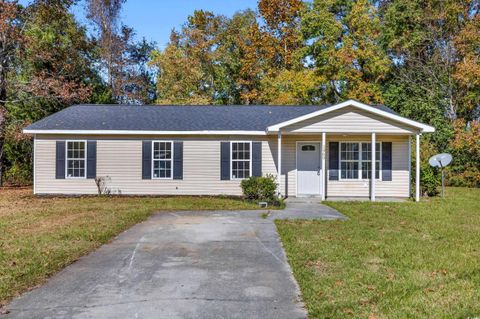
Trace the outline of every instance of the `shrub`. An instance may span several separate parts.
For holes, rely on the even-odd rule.
[[[447,168],[446,173],[446,181],[449,186],[462,187],[480,187],[480,171],[478,168],[470,166],[452,166],[451,168]]]
[[[108,187],[108,185],[107,185],[110,181],[111,180],[109,176],[101,176],[95,178],[95,182],[97,187],[98,193],[100,195],[110,195],[112,191]]]
[[[447,184],[451,186],[474,187],[480,187],[480,121],[471,121],[467,123],[463,120],[456,120],[453,122],[454,126],[455,134],[454,138],[450,140],[450,151],[453,156],[453,161],[451,165],[447,170]]]
[[[420,171],[421,187],[420,191],[422,196],[426,195],[429,196],[435,196],[439,194],[438,188],[441,184],[441,172],[435,168],[431,167],[428,161],[431,156],[437,154],[439,152],[435,145],[427,139],[421,142],[421,156]],[[416,187],[415,172],[416,163],[415,160],[415,155],[412,151],[412,163],[411,186],[411,194],[415,194],[415,185]],[[415,149],[415,145],[413,143],[412,147],[413,151]]]
[[[421,190],[422,194],[425,194],[431,197],[439,194],[438,188],[441,184],[441,172],[437,169],[434,168],[427,164],[428,165],[422,165],[421,170]]]
[[[250,200],[258,200],[271,202],[276,200],[277,189],[276,178],[272,175],[268,175],[263,177],[251,177],[242,181],[241,185],[244,197]]]
[[[32,137],[22,134],[23,123],[17,123],[15,124],[11,124],[6,128],[5,133],[3,149],[3,160],[0,164],[3,168],[3,174],[5,185],[18,186],[31,185],[32,181],[32,170],[33,148]]]
[[[4,181],[5,185],[12,186],[22,186],[31,185],[32,179],[31,169],[28,164],[22,163],[16,163],[11,166],[7,168],[7,169],[4,173]]]

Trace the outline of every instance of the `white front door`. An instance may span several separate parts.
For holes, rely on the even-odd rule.
[[[311,143],[307,142],[299,142],[297,145],[297,196],[321,196],[321,143],[315,142]]]

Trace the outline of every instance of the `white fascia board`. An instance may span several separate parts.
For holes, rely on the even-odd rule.
[[[337,110],[344,108],[344,107],[353,106],[366,111],[412,126],[419,129],[423,132],[429,133],[430,132],[434,132],[435,128],[431,126],[394,114],[378,109],[369,105],[352,100],[347,101],[343,102],[325,109],[310,113],[275,125],[268,127],[267,130],[269,132],[278,132],[278,130],[284,127],[318,116]]]
[[[266,131],[152,131],[130,130],[47,130],[49,129],[42,130],[28,129],[24,129],[22,133],[29,134],[53,134],[76,135],[266,135]]]

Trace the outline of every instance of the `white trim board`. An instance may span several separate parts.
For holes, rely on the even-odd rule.
[[[415,121],[406,118],[398,115],[387,112],[369,105],[365,104],[353,100],[349,100],[330,107],[314,112],[277,124],[273,125],[267,128],[267,132],[278,132],[278,130],[287,126],[304,121],[308,119],[312,118],[337,110],[350,106],[352,106],[374,114],[406,124],[419,129],[423,132],[434,132],[435,128],[431,126]]]
[[[265,131],[199,131],[153,131],[131,130],[47,130],[32,130],[24,129],[22,133],[29,134],[54,134],[77,135],[268,135]]]

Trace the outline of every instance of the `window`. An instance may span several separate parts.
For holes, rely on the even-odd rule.
[[[341,179],[358,179],[359,161],[359,143],[341,143],[340,155]]]
[[[154,141],[153,144],[153,150],[152,155],[153,159],[153,163],[152,167],[153,173],[152,175],[154,179],[171,179],[172,177],[172,142]]]
[[[362,157],[361,155],[362,163],[361,165],[362,169],[362,179],[370,179],[371,177],[371,143],[362,143]],[[381,163],[380,159],[381,149],[380,143],[376,143],[376,154],[375,159],[376,163],[375,176],[376,179],[379,179],[380,173],[380,167]]]
[[[67,141],[66,155],[66,159],[67,163],[66,168],[67,172],[66,173],[67,178],[86,178],[86,141]]]
[[[371,179],[371,143],[346,142],[341,144],[340,151],[340,161],[341,179],[349,179],[353,180],[358,179]],[[376,143],[376,154],[375,158],[376,162],[375,178],[380,180],[381,164],[381,143]]]
[[[240,179],[249,178],[251,175],[251,142],[231,142],[231,171],[232,179]]]
[[[301,149],[303,151],[315,151],[315,146],[313,145],[303,145]]]

